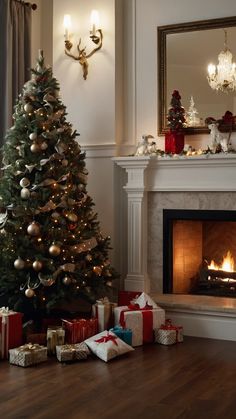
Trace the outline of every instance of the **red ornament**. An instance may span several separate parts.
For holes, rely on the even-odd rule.
[[[68,229],[71,231],[75,229],[76,229],[77,225],[78,224],[68,224]]]
[[[174,154],[178,154],[182,152],[184,147],[184,133],[180,132],[176,132],[172,131],[174,132],[169,132],[165,134],[165,152],[167,153]]]

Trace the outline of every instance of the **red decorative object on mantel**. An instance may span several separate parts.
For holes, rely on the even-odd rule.
[[[181,104],[181,97],[178,91],[174,90],[173,92],[167,119],[168,119],[169,132],[165,133],[165,152],[172,154],[178,154],[182,152],[184,147],[184,134],[183,130],[185,123],[185,111]]]
[[[178,154],[182,152],[184,147],[184,134],[181,132],[169,132],[165,134],[165,152],[167,153],[174,154]]]

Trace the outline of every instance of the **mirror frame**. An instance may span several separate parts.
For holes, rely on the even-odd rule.
[[[167,85],[166,62],[166,45],[167,35],[171,34],[212,29],[229,27],[236,26],[236,16],[229,17],[206,20],[196,21],[177,24],[168,25],[157,27],[158,41],[158,135],[164,135],[168,130],[166,124],[166,120],[165,109],[167,109]],[[209,133],[209,129],[203,125],[199,127],[187,127],[183,129],[186,134],[194,134]]]

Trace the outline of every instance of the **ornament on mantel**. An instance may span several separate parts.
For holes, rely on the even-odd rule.
[[[137,151],[136,149],[135,156],[140,156],[149,155],[150,153],[150,144],[149,139],[153,139],[154,137],[151,135],[144,134],[143,136],[142,134],[142,138],[141,140],[138,144]],[[152,145],[156,143],[152,142]]]
[[[198,115],[198,112],[195,106],[194,100],[192,95],[190,99],[190,104],[189,108],[187,112],[186,122],[188,127],[195,127],[200,125],[200,118],[196,115]]]

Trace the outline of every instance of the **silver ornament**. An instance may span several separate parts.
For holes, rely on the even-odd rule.
[[[29,225],[27,229],[27,233],[32,236],[38,236],[40,233],[40,225],[36,222],[34,221],[30,224]]]
[[[19,257],[14,261],[14,265],[15,269],[20,270],[24,269],[25,265],[25,264],[24,260]]]
[[[21,192],[20,195],[21,193],[21,198],[24,199],[24,200],[29,199],[30,195],[30,193],[29,189],[25,188],[22,188]]]
[[[21,179],[20,182],[20,186],[23,188],[25,188],[29,186],[30,184],[30,182],[28,178],[25,177]]]
[[[38,133],[34,132],[29,135],[29,139],[33,141],[37,139],[37,134]]]
[[[26,103],[24,106],[24,108],[25,112],[30,113],[33,111],[33,108],[31,104],[30,103]]]
[[[25,293],[26,297],[31,298],[35,295],[35,293],[33,289],[29,288],[25,290]]]

